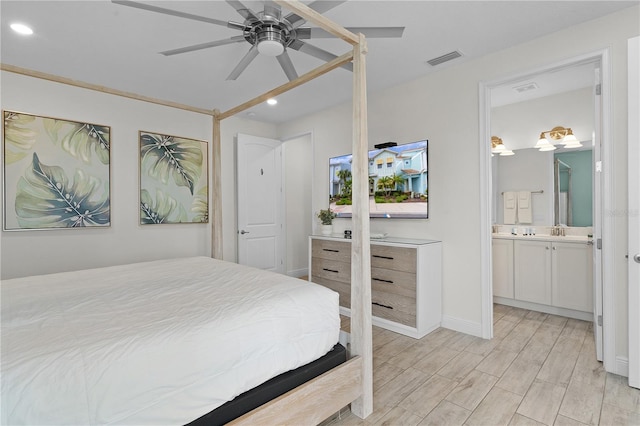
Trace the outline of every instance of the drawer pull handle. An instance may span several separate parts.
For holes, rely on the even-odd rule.
[[[336,273],[340,272],[338,270],[334,270],[326,268],[323,268],[324,271]]]
[[[332,249],[328,249],[324,248],[321,250],[328,252],[332,252],[339,253],[339,250]]]
[[[376,255],[372,255],[372,257],[384,259],[391,260],[395,259],[394,258],[389,256]]]
[[[372,277],[372,280],[386,283],[392,284],[395,283],[391,280],[382,279],[378,278]]]
[[[386,305],[376,302],[372,302],[372,305],[374,305],[389,309],[393,309],[393,307],[391,306]]]

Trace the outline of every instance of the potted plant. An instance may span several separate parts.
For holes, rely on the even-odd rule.
[[[323,235],[332,235],[332,221],[337,215],[329,209],[321,210],[317,213],[317,217],[321,220],[321,230]]]

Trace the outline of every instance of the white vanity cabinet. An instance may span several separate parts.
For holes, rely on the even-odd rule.
[[[492,270],[493,284],[493,295],[500,297],[514,299],[514,248],[512,240],[504,239],[493,239],[492,244],[492,248],[493,266]]]
[[[513,241],[514,245],[514,271],[515,299],[542,304],[552,305],[551,258],[551,243],[546,241],[524,240]]]
[[[371,254],[371,274],[372,324],[419,339],[441,325],[442,245],[440,241],[392,238],[386,238],[382,240],[372,240],[370,248]],[[341,314],[350,316],[351,262],[351,240],[332,237],[311,236],[310,241],[310,281],[330,288],[339,293]]]
[[[575,243],[552,242],[552,299],[554,306],[582,311],[593,312],[593,288],[592,245]]]
[[[493,264],[493,284],[494,300],[498,303],[588,320],[592,319],[593,305],[593,278],[592,247],[591,242],[583,240],[563,241],[553,240],[542,237],[533,238],[521,237],[494,237],[492,246]]]

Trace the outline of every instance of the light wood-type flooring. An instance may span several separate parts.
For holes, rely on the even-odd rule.
[[[494,305],[494,339],[488,340],[441,328],[418,340],[376,327],[373,332],[374,380],[374,413],[363,421],[345,409],[329,425],[598,425],[640,425],[640,390],[629,387],[626,378],[605,372],[601,363],[596,361],[592,323],[501,305]],[[343,318],[343,328],[348,331],[349,318]]]

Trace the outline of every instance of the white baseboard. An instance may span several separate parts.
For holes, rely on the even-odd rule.
[[[299,269],[288,271],[287,270],[287,274],[288,276],[297,277],[308,276],[308,268],[301,268],[303,269]]]
[[[620,356],[617,356],[616,359],[615,365],[615,369],[612,373],[622,376],[627,377],[629,376],[629,371],[628,358]]]
[[[441,326],[445,328],[479,337],[482,337],[482,328],[481,323],[461,319],[444,315],[443,315],[442,319]]]
[[[495,296],[493,298],[494,303],[515,307],[523,309],[527,309],[545,313],[567,317],[585,321],[593,322],[593,312],[586,312],[540,304]]]

